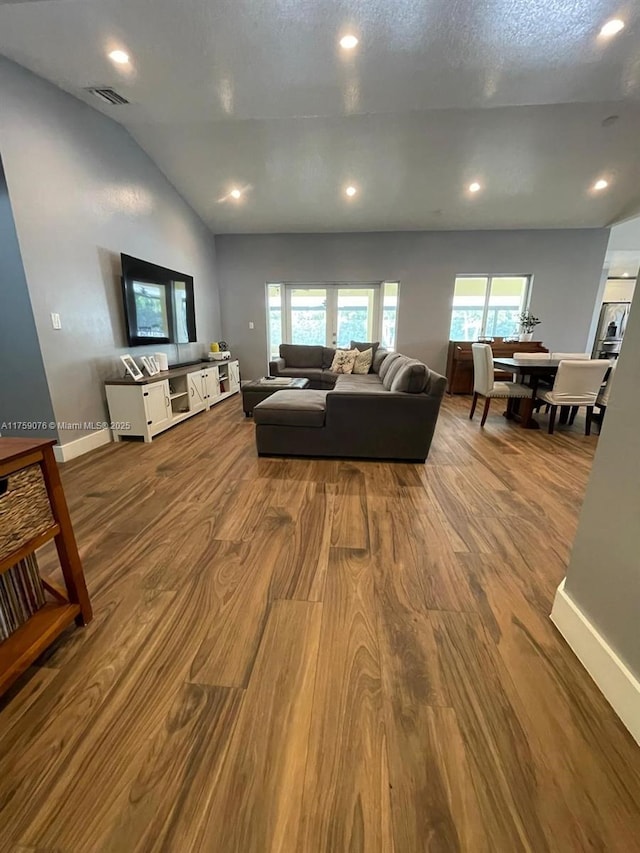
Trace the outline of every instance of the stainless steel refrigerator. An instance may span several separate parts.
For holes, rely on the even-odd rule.
[[[602,305],[592,354],[592,358],[617,358],[620,352],[621,347],[629,315],[631,302],[604,302]]]

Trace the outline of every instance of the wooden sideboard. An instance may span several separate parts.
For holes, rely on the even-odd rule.
[[[473,394],[473,374],[472,341],[449,341],[446,372],[447,382],[447,393],[452,394]],[[520,352],[528,352],[545,353],[549,350],[539,341],[521,342],[505,342],[502,338],[497,338],[490,344],[495,357],[512,357]],[[496,377],[510,379],[510,375]]]

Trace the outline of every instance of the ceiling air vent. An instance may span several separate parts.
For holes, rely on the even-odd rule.
[[[130,103],[126,98],[121,95],[112,88],[108,87],[89,87],[84,90],[98,98],[102,101],[111,105],[122,105]]]

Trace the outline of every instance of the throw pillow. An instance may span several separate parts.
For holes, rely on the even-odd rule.
[[[372,365],[373,357],[373,349],[370,348],[361,352],[355,350],[358,353],[355,359],[353,370],[353,374],[368,374]]]
[[[358,342],[352,340],[350,344],[350,350],[356,349],[360,351],[360,352],[364,352],[371,348],[372,351],[372,363],[370,367],[369,372],[373,372],[373,360],[380,345],[380,342]]]
[[[389,390],[393,392],[421,393],[425,390],[428,378],[428,369],[426,365],[416,360],[410,360],[407,364],[403,365],[394,376]]]
[[[389,352],[386,356],[382,364],[379,368],[378,373],[380,380],[384,380],[386,374],[390,368],[394,361],[400,358],[400,353],[394,352]]]
[[[335,373],[342,374],[352,374],[358,350],[343,350],[337,349],[330,370]]]
[[[403,366],[409,362],[409,358],[400,354],[400,357],[396,359],[392,362],[390,367],[387,371],[382,381],[384,386],[387,390],[391,390],[392,383],[395,377]]]
[[[372,365],[372,372],[378,374],[383,363],[389,353],[389,351],[381,347],[375,352]]]

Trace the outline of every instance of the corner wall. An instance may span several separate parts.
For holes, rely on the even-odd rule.
[[[264,285],[268,281],[295,281],[299,282],[399,280],[401,288],[398,328],[398,350],[425,361],[433,368],[444,373],[455,275],[475,273],[532,274],[534,278],[531,308],[544,322],[538,329],[540,338],[552,350],[585,351],[602,271],[609,231],[605,229],[562,230],[430,232],[397,232],[330,234],[218,235],[216,241],[224,337],[240,360],[243,378],[256,378],[267,370],[267,340]],[[249,321],[255,322],[255,330],[249,330]]]
[[[0,145],[19,243],[55,417],[58,422],[92,422],[108,420],[102,381],[120,370],[119,355],[128,351],[120,296],[120,251],[194,276],[198,345],[180,345],[180,361],[199,356],[207,343],[220,337],[220,314],[216,276],[214,239],[210,231],[123,127],[66,93],[6,59],[0,58]],[[60,431],[61,444],[72,442],[88,434],[86,430]],[[177,362],[176,347],[133,348],[134,357],[162,348]],[[61,314],[62,330],[53,330],[50,313]]]
[[[558,592],[552,619],[640,743],[640,394],[640,311],[637,305],[632,309],[586,494],[566,578]]]
[[[55,421],[19,247],[1,159],[0,160],[0,291],[1,297],[0,320],[0,433],[5,437],[22,436],[26,433],[23,427],[11,425],[22,422],[43,422],[47,424]],[[54,426],[38,429],[38,434],[44,437],[57,439],[58,433]]]

